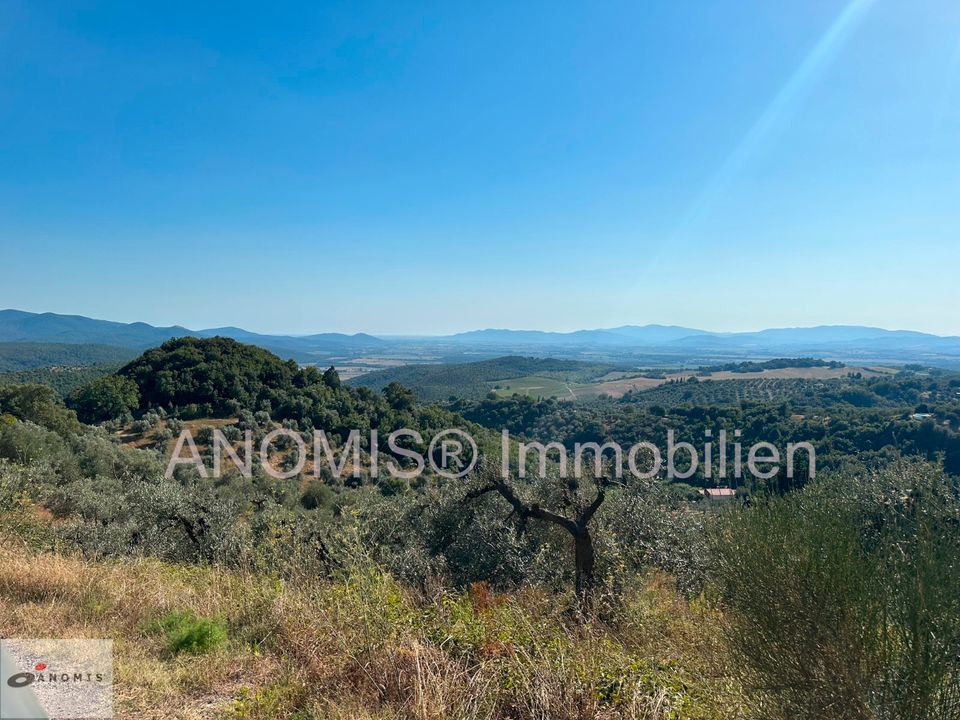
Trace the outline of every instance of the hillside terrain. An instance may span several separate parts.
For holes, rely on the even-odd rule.
[[[61,397],[47,385],[1,385],[0,393],[0,636],[109,637],[115,641],[117,718],[390,719],[591,720],[907,720],[960,718],[960,572],[960,501],[960,374],[922,366],[869,374],[806,358],[795,370],[846,373],[835,378],[752,378],[789,369],[789,363],[703,370],[708,376],[669,380],[655,388],[573,403],[515,393],[426,403],[395,380],[378,390],[343,384],[333,367],[321,372],[228,338],[174,338]],[[500,479],[490,464],[502,430],[544,442],[664,441],[667,431],[699,443],[706,430],[742,428],[742,442],[813,440],[819,473],[745,479],[723,512],[701,490],[716,485],[701,467],[680,483],[661,474],[642,482],[615,479],[608,468],[562,479],[553,460],[541,475]],[[307,446],[322,429],[340,454],[350,431],[416,429],[423,437],[401,449],[426,453],[430,435],[452,426],[474,433],[485,460],[464,478],[451,481],[432,471],[401,478],[371,472],[372,447],[363,440],[357,474],[334,475],[317,458],[297,472],[297,447],[288,435],[253,457],[249,478],[230,463],[218,478],[190,464],[165,471],[177,439],[185,429],[194,432],[201,462],[211,467],[214,429],[240,454],[245,432],[257,447],[278,430],[295,435]],[[470,367],[419,366],[431,382],[454,382],[454,371],[480,388],[492,373],[588,382],[631,371],[601,363],[504,358]],[[382,455],[410,470],[410,457],[384,445]],[[267,466],[294,471],[286,480],[266,473]],[[730,388],[760,388],[747,398],[731,394]]]
[[[662,385],[694,380],[717,381],[767,381],[787,379],[827,380],[853,376],[870,378],[897,373],[894,367],[847,367],[844,363],[808,358],[782,358],[759,362],[755,361],[685,370],[667,369],[656,370],[640,369],[622,364],[511,356],[468,363],[424,364],[401,366],[365,373],[348,380],[354,386],[381,389],[393,381],[411,389],[424,402],[437,402],[456,397],[471,400],[479,400],[491,393],[503,397],[519,394],[540,398],[580,400],[606,396],[617,398],[629,393],[653,389]]]
[[[410,365],[371,372],[354,378],[349,383],[355,386],[381,389],[392,382],[397,382],[412,390],[422,401],[431,402],[446,400],[452,396],[479,399],[494,391],[509,394],[513,391],[548,397],[568,394],[567,386],[571,383],[578,384],[597,379],[617,370],[619,366],[612,364],[558,359],[508,356],[478,362]]]
[[[31,370],[39,368],[73,368],[101,364],[119,363],[128,361],[139,355],[137,351],[127,348],[107,345],[30,342],[0,342],[0,372],[15,372]]]
[[[960,720],[960,0],[642,0],[537,2],[0,0],[0,720]]]
[[[51,387],[62,397],[66,397],[74,391],[98,379],[113,373],[121,367],[122,363],[104,363],[86,364],[75,366],[63,366],[59,365],[45,366],[27,370],[0,372],[0,385],[40,384]]]

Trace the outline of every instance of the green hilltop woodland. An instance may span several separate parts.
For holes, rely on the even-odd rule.
[[[121,367],[122,363],[111,363],[74,366],[56,366],[40,367],[27,370],[0,372],[0,385],[13,385],[34,384],[45,385],[53,388],[60,397],[66,397],[78,389],[102,377],[113,374]]]
[[[33,384],[50,385],[62,397],[100,377],[113,373],[124,363],[136,357],[136,351],[107,345],[42,343],[32,342],[0,342],[0,385]]]
[[[777,382],[738,397],[726,382],[702,379],[580,404],[518,396],[424,403],[399,383],[378,390],[342,385],[335,371],[298,366],[261,349],[223,338],[171,340],[68,394],[66,401],[45,384],[0,385],[0,636],[109,637],[115,641],[116,713],[119,718],[170,717],[388,719],[729,720],[951,720],[960,717],[960,493],[957,477],[958,375],[914,367],[884,378]],[[444,427],[468,428],[488,451],[504,426],[529,439],[657,441],[668,426],[695,441],[710,427],[742,427],[746,436],[782,444],[792,438],[815,441],[822,470],[813,481],[793,484],[778,476],[721,508],[711,506],[688,484],[616,482],[604,473],[560,481],[553,465],[545,478],[503,479],[485,463],[464,480],[450,481],[429,473],[413,481],[362,476],[338,481],[327,471],[276,481],[254,460],[253,476],[203,477],[190,465],[165,478],[166,458],[182,428],[194,428],[208,466],[213,424],[235,443],[249,429],[257,441],[281,426],[309,438],[314,428],[328,433],[339,450],[348,430],[415,428],[426,438]],[[272,463],[291,467],[296,447],[278,442]]]
[[[0,342],[0,372],[16,372],[48,367],[73,368],[101,364],[117,364],[131,360],[137,356],[137,352],[131,349],[106,345],[88,344],[66,344],[35,342]]]
[[[293,360],[284,361],[262,348],[219,337],[208,339],[183,338],[169,341],[118,370],[115,381],[136,389],[138,404],[130,410],[161,410],[182,418],[232,416],[260,412],[302,430],[318,429],[346,436],[351,429],[374,429],[387,431],[407,427],[424,431],[448,427],[459,419],[436,407],[418,405],[410,391],[395,383],[389,385],[379,394],[365,388],[352,388],[342,384],[335,369],[321,371],[312,366],[301,367]],[[102,413],[94,420],[105,420],[111,415]]]

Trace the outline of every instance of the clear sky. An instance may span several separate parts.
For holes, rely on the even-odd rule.
[[[667,322],[721,331],[849,322],[960,335],[960,4],[954,0],[800,0],[548,2],[318,2],[314,3],[60,2],[0,1],[0,306],[197,328],[230,324],[265,332],[441,333],[486,327],[566,329]]]

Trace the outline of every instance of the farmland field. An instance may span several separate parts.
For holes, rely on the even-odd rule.
[[[518,393],[538,397],[548,398],[552,397],[574,399],[576,396],[568,383],[560,379],[549,377],[533,375],[494,382],[490,383],[491,388],[498,396],[505,397]]]
[[[604,380],[575,387],[574,392],[578,398],[606,395],[616,398],[628,392],[648,390],[672,381],[685,381],[693,377],[715,381],[748,381],[786,379],[822,380],[843,378],[852,373],[859,373],[864,377],[877,377],[892,371],[886,368],[846,367],[837,368],[823,367],[787,367],[754,372],[740,373],[726,370],[707,373],[687,371],[667,374],[662,378],[653,378],[640,375]]]
[[[604,396],[618,398],[629,392],[640,392],[649,390],[671,382],[684,382],[695,376],[698,380],[748,382],[753,383],[777,380],[827,380],[843,378],[858,373],[865,378],[876,377],[893,372],[888,368],[844,367],[839,368],[823,367],[787,367],[753,372],[713,371],[684,371],[662,374],[620,371],[609,372],[593,381],[566,381],[560,378],[532,375],[489,383],[492,389],[498,396],[505,397],[517,393],[536,397],[576,400]]]

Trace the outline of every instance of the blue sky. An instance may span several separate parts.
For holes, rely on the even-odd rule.
[[[853,322],[960,335],[960,2],[872,0],[585,2],[68,3],[0,2],[0,306],[195,327],[230,325],[272,332],[442,333],[485,327],[564,329],[667,322],[719,330]]]

